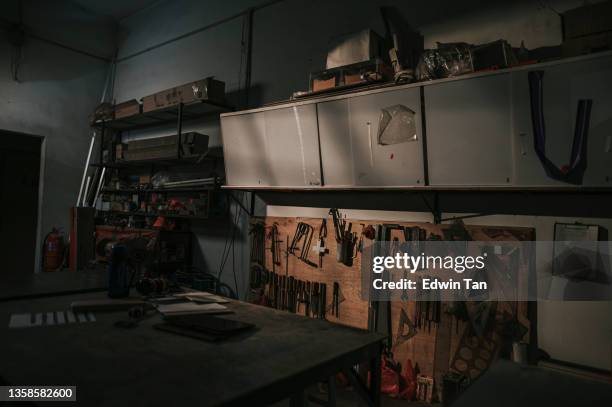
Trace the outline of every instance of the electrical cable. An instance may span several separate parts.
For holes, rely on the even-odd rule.
[[[230,224],[231,232],[231,238],[229,238],[230,230],[228,230],[228,236],[226,237],[226,241],[223,253],[222,254],[222,260],[217,277],[221,282],[221,277],[226,265],[235,242],[236,237],[236,233],[238,229],[237,224],[241,216],[241,212],[237,207],[233,216],[233,220]],[[245,199],[243,194],[241,197],[241,202]],[[235,266],[233,266],[233,272],[235,277]],[[237,288],[237,278],[235,278],[236,290]]]

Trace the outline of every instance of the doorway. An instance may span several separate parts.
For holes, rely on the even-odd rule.
[[[38,246],[40,199],[41,154],[43,142],[43,137],[7,131],[0,130],[0,251],[2,259],[0,270],[0,280],[15,279],[33,273],[37,264]]]

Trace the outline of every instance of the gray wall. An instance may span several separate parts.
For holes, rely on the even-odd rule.
[[[468,0],[440,6],[440,2],[362,1],[284,0],[256,10],[254,14],[251,106],[288,98],[294,91],[307,89],[308,72],[324,68],[327,45],[333,37],[368,27],[383,34],[383,27],[378,10],[380,5],[395,5],[404,18],[424,34],[426,47],[432,47],[437,42],[464,41],[482,43],[504,37],[517,47],[523,40],[527,48],[558,45],[562,39],[560,18],[556,13],[583,4],[577,0],[503,2]],[[241,108],[245,99],[238,94],[244,87],[245,57],[241,44],[245,19],[241,16],[230,18],[243,9],[263,5],[264,1],[244,0],[234,2],[180,0],[162,3],[121,21],[119,39],[119,59],[115,92],[117,101],[141,97],[152,92],[212,74],[225,81],[232,100]],[[556,358],[602,368],[609,369],[612,332],[610,303],[543,303],[538,304],[540,345]],[[555,217],[537,217],[499,216],[473,219],[471,223],[535,227],[538,239],[551,238]],[[217,270],[225,239],[224,233],[203,227],[207,234],[200,234],[199,263],[211,270]],[[245,294],[248,275],[247,227],[243,218],[236,248],[236,264],[241,294]],[[352,211],[349,216],[365,219],[431,220],[430,215],[404,212]],[[281,216],[325,216],[324,210],[289,207],[268,207],[267,214]],[[222,21],[217,25],[150,51],[132,57],[135,53],[210,24],[215,21]],[[200,123],[193,126],[211,134],[215,144],[221,142],[215,123]],[[612,227],[610,220],[590,220],[608,228]],[[233,285],[230,272],[225,270],[223,279]],[[587,341],[580,333],[590,333]],[[267,212],[260,206],[259,214]],[[571,222],[579,219],[562,219]]]
[[[42,212],[40,232],[43,236],[54,226],[62,227],[68,233],[69,221],[69,207],[75,204],[90,137],[89,132],[88,117],[99,102],[109,65],[107,62],[76,53],[30,36],[26,36],[18,82],[13,81],[10,72],[11,47],[8,42],[5,27],[8,21],[18,21],[17,1],[6,1],[1,4],[0,57],[0,128],[45,137],[44,146]],[[106,57],[113,55],[115,26],[112,22],[96,17],[66,1],[23,1],[23,22],[34,35]],[[17,196],[15,204],[19,204]]]

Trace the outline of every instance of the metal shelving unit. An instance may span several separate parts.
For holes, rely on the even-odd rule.
[[[155,213],[149,213],[133,211],[133,212],[118,211],[108,210],[99,210],[99,212],[122,216],[129,216],[152,217],[163,217],[173,219],[184,219],[201,220],[205,220],[209,218],[204,216],[184,215],[177,214]]]
[[[173,123],[178,120],[179,122],[196,119],[227,112],[233,111],[232,107],[226,104],[218,102],[206,100],[200,101],[188,104],[179,104],[165,108],[117,119],[96,121],[93,127],[119,131],[139,129]]]
[[[177,230],[152,229],[150,218],[164,217],[168,219],[185,222],[198,221],[210,221],[209,217],[212,195],[218,184],[169,188],[122,188],[104,187],[111,172],[121,174],[123,170],[130,174],[141,172],[152,174],[159,169],[191,167],[210,162],[214,167],[218,161],[224,159],[221,151],[213,149],[203,156],[184,158],[182,154],[181,137],[184,121],[213,118],[221,113],[233,111],[232,107],[223,103],[212,101],[199,101],[193,103],[176,105],[150,112],[146,112],[118,119],[96,121],[91,127],[95,130],[90,149],[94,146],[97,135],[100,154],[93,154],[98,159],[92,159],[91,150],[87,161],[83,181],[89,169],[97,169],[92,177],[98,181],[98,194],[139,194],[138,202],[150,202],[150,194],[163,194],[170,196],[177,194],[188,196],[188,194],[206,194],[205,209],[201,209],[201,213],[190,215],[152,211],[128,211],[103,209],[96,212],[100,227],[110,227],[113,217],[119,218],[130,217],[138,224],[150,225],[143,228],[131,226],[117,226],[124,230],[145,230],[158,231],[161,239],[171,242],[176,234],[187,233],[192,241],[189,224],[180,226]],[[172,125],[176,125],[175,133],[178,137],[177,150],[174,158],[158,160],[114,161],[114,142],[126,131]],[[183,261],[161,262],[167,265],[191,265],[191,254]],[[108,157],[104,157],[104,148],[109,152]],[[191,243],[185,248],[191,253]],[[83,205],[87,205],[87,198],[83,198]],[[89,205],[93,204],[90,196]]]

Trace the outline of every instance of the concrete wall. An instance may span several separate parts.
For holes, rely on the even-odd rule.
[[[437,3],[374,0],[362,1],[285,0],[258,8],[254,13],[253,36],[252,83],[249,107],[287,98],[295,91],[307,89],[308,72],[324,68],[327,46],[334,37],[368,27],[384,34],[378,6],[394,4],[405,19],[424,34],[426,47],[432,47],[437,42],[465,41],[480,44],[503,37],[518,47],[522,40],[527,48],[556,45],[561,42],[561,23],[557,13],[582,4],[579,0],[535,1],[486,1],[470,0],[450,3],[444,7]],[[265,2],[256,0],[242,0],[234,2],[179,0],[160,4],[121,21],[119,56],[115,93],[117,101],[141,97],[152,92],[212,74],[225,81],[232,100],[238,107],[245,107],[241,92],[244,87],[245,57],[241,41],[245,38],[243,17],[235,15],[248,7],[261,7]],[[602,368],[609,369],[612,332],[609,303],[542,303],[538,305],[540,345],[556,358]],[[219,270],[219,254],[226,240],[224,231],[203,227],[198,239],[200,243],[198,262],[204,269]],[[473,219],[471,223],[535,227],[538,239],[551,238],[555,217],[537,217],[497,216]],[[248,270],[248,243],[246,220],[244,216],[239,223],[240,231],[235,249],[240,291],[243,296],[247,288]],[[366,219],[431,220],[430,215],[421,213],[366,211],[349,211],[348,216]],[[268,207],[267,214],[273,216],[326,216],[326,210],[289,207]],[[212,135],[214,144],[220,143],[215,122],[193,124],[192,129],[200,129]],[[212,27],[148,51],[151,47],[215,22]],[[608,219],[591,220],[609,228],[612,224]],[[232,285],[231,272],[226,271],[224,280]],[[266,210],[259,205],[258,214],[265,214]],[[587,339],[582,336],[583,332],[591,336]]]
[[[17,1],[4,1],[1,6],[0,55],[0,128],[45,137],[44,146],[42,212],[40,231],[43,236],[54,226],[63,227],[67,233],[69,225],[69,207],[75,204],[90,138],[88,117],[99,102],[109,65],[107,62],[71,51],[28,36],[23,47],[19,81],[15,83],[10,74],[12,48],[7,41],[6,23],[18,21]],[[66,1],[23,1],[23,22],[35,35],[99,55],[108,57],[113,54],[115,29],[112,22],[94,16]],[[14,204],[19,205],[17,196]]]

